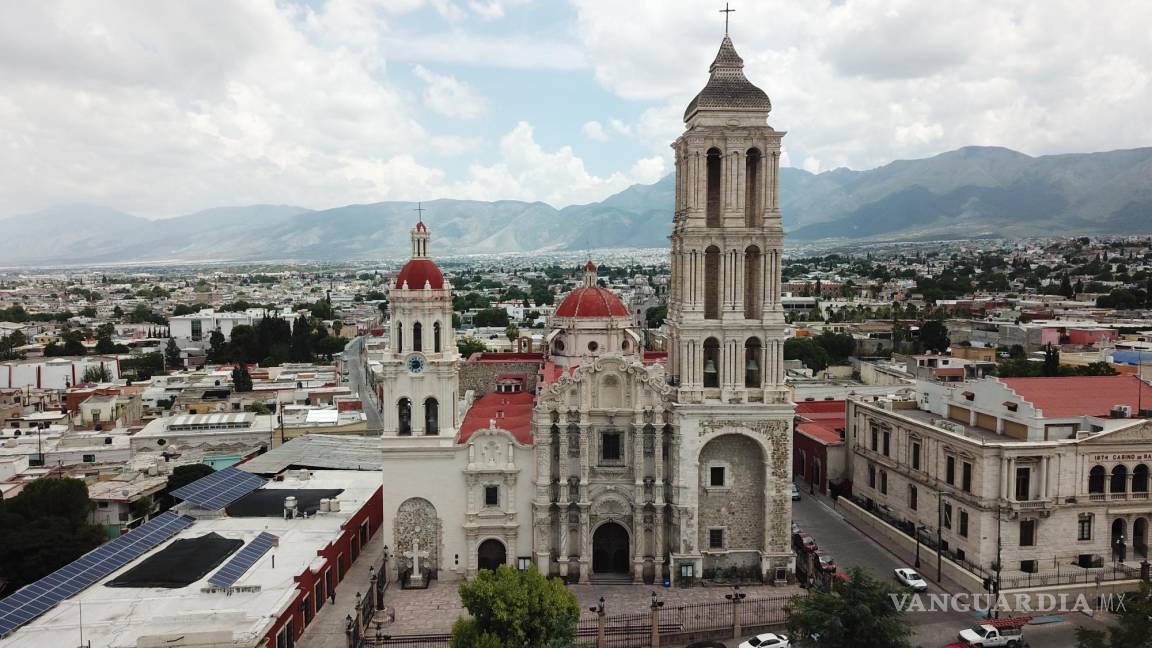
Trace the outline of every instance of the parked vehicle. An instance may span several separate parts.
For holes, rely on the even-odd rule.
[[[835,572],[837,568],[836,562],[830,553],[826,551],[815,551],[816,561],[816,565],[819,570],[825,572]]]
[[[800,533],[802,530],[800,526],[794,521],[791,524],[792,533],[795,534]]]
[[[799,489],[796,484],[792,483],[791,497],[792,501],[799,501],[801,498],[801,494]]]
[[[738,648],[790,648],[790,643],[786,635],[771,633],[764,633],[751,638],[741,643]]]
[[[919,592],[927,591],[928,586],[927,582],[915,570],[907,568],[899,568],[894,570],[895,578],[900,584]]]
[[[1016,617],[1004,619],[989,620],[984,623],[962,630],[958,635],[959,640],[965,645],[975,648],[997,648],[1001,647],[1014,648],[1022,648],[1028,645],[1023,636],[1023,626],[1030,621],[1032,617]]]
[[[818,546],[815,540],[807,532],[801,531],[793,535],[793,543],[794,549],[798,552],[810,552],[818,550]]]

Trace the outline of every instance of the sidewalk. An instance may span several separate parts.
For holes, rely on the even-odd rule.
[[[356,616],[356,593],[367,596],[369,591],[369,569],[379,564],[384,552],[384,546],[381,534],[377,534],[363,549],[356,561],[352,563],[344,578],[336,587],[335,603],[328,601],[308,626],[295,645],[301,648],[347,648],[346,621],[348,615]]]

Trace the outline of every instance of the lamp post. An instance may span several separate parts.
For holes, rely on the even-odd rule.
[[[597,605],[588,608],[590,612],[594,612],[598,615],[597,648],[607,648],[605,629],[605,599],[601,595]]]
[[[920,532],[927,528],[926,525],[920,524],[915,527],[914,532],[916,544],[916,554],[914,563],[914,567],[918,569],[921,567],[920,550],[921,543],[920,540]]]
[[[659,618],[659,611],[665,603],[659,599],[656,592],[652,590],[651,597],[650,613],[651,615],[651,644],[652,648],[660,648]]]
[[[738,640],[741,634],[741,630],[739,614],[739,604],[746,597],[745,593],[741,592],[739,586],[732,586],[732,594],[726,594],[725,598],[733,603],[732,611],[733,639]]]
[[[942,532],[944,520],[943,497],[943,492],[938,490],[938,516],[937,539],[937,583],[942,585]]]

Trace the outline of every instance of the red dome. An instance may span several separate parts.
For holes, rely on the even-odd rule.
[[[615,294],[606,288],[598,287],[583,287],[569,293],[553,314],[558,317],[598,318],[607,317],[629,317],[630,313],[628,309]]]
[[[585,266],[585,270],[590,271],[596,271],[597,267],[595,263],[591,261],[589,261]]]
[[[414,290],[424,289],[426,283],[430,283],[431,289],[444,289],[444,278],[442,272],[432,260],[424,258],[410,259],[398,274],[395,287],[401,289],[406,281],[408,288]]]

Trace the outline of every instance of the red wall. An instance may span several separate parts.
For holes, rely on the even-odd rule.
[[[350,540],[358,535],[361,524],[367,519],[369,526],[369,540],[374,539],[382,524],[382,486],[369,499],[352,517],[343,524],[340,538],[317,552],[317,556],[323,556],[325,560],[323,568],[314,574],[311,569],[306,569],[295,578],[297,585],[297,594],[266,635],[268,648],[275,648],[276,635],[292,618],[293,619],[295,640],[299,640],[304,630],[304,615],[301,609],[303,598],[314,591],[317,581],[323,578],[325,571],[331,569],[338,589],[344,575],[336,575],[337,554],[343,554],[345,572],[350,569],[352,564],[349,554]],[[315,601],[310,599],[310,604],[315,609]],[[325,606],[332,605],[326,599]],[[368,585],[362,584],[363,592]]]
[[[814,460],[818,460],[820,467],[820,480],[815,486],[819,492],[826,493],[827,471],[828,462],[826,446],[801,433],[793,431],[793,448],[794,458],[793,473],[795,481],[802,491],[809,487],[812,475],[812,467]],[[801,462],[802,452],[805,465],[801,470]]]

